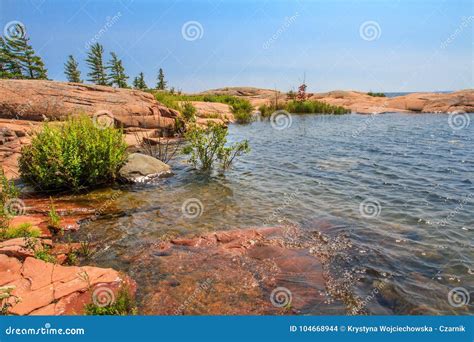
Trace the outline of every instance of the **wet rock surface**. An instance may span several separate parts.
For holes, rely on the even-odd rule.
[[[285,243],[287,231],[282,228],[259,228],[241,230],[217,232],[196,237],[175,239],[154,245],[138,256],[131,262],[140,262],[140,268],[148,268],[146,279],[140,279],[143,294],[141,313],[146,314],[284,314],[298,313],[325,301],[324,289],[325,285],[321,261],[306,248],[292,247]]]

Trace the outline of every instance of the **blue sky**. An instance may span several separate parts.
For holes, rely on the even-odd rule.
[[[51,79],[64,80],[63,65],[68,55],[73,54],[80,63],[83,78],[87,78],[85,60],[87,43],[96,37],[104,46],[108,59],[110,51],[116,52],[122,59],[130,79],[143,70],[148,86],[155,85],[157,70],[162,67],[170,85],[188,92],[192,92],[227,86],[251,86],[287,90],[297,87],[305,75],[309,91],[325,91],[337,89],[369,91],[425,91],[473,88],[473,5],[471,0],[442,0],[284,1],[216,0],[172,1],[133,0],[111,1],[105,0],[0,0],[0,23],[2,28],[11,21],[18,20],[25,25],[33,46],[44,59]],[[189,32],[182,27],[188,22]]]

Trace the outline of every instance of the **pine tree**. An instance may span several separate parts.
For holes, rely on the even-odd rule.
[[[133,80],[133,85],[135,89],[144,90],[148,89],[147,85],[146,84],[144,79],[144,75],[143,72],[140,72],[139,76],[135,77],[134,82]]]
[[[127,82],[128,76],[126,76],[124,68],[122,64],[122,61],[117,57],[115,53],[111,52],[112,59],[107,67],[110,71],[110,73],[108,78],[109,82],[111,85],[115,85],[120,88],[126,88],[128,87]]]
[[[87,74],[91,78],[87,80],[98,85],[108,85],[107,78],[105,70],[103,63],[103,46],[98,43],[94,43],[96,44],[92,45],[87,57],[86,61],[91,71]]]
[[[165,90],[166,88],[167,83],[164,78],[164,74],[162,68],[160,68],[159,71],[158,78],[157,89],[160,90]]]
[[[23,37],[16,37],[11,39],[4,37],[6,38],[0,40],[0,73],[2,78],[12,78],[19,79],[23,78],[32,79],[47,79],[47,71],[41,58],[36,55],[32,47],[29,43],[29,38]]]
[[[10,61],[8,49],[3,37],[0,37],[0,79],[11,78],[11,74],[9,68],[9,61]]]
[[[78,68],[78,64],[72,55],[69,55],[68,59],[64,66],[65,68],[65,74],[69,82],[81,83],[83,82],[80,77],[80,72]]]

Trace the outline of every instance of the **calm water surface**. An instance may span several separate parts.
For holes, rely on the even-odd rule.
[[[448,124],[448,114],[387,114],[376,116],[349,115],[341,116],[293,116],[291,127],[280,131],[273,129],[269,122],[258,122],[246,126],[230,125],[230,141],[248,139],[253,151],[241,158],[226,175],[213,174],[211,178],[199,175],[181,159],[171,163],[176,175],[153,184],[126,187],[113,203],[114,208],[120,213],[91,223],[81,229],[77,238],[88,236],[104,246],[93,258],[94,264],[121,269],[136,278],[140,289],[140,272],[148,272],[126,262],[130,254],[138,253],[151,241],[158,241],[161,237],[239,228],[293,224],[309,230],[321,230],[330,236],[345,234],[353,244],[351,261],[342,265],[350,272],[357,272],[359,280],[354,282],[352,291],[363,299],[373,295],[366,305],[370,314],[472,314],[474,279],[474,149],[474,115],[470,115],[471,125],[455,131]],[[462,287],[471,292],[471,305],[456,308],[448,303],[448,293],[454,287]],[[183,217],[182,204],[190,198],[199,199],[203,206],[202,215],[194,220]],[[305,312],[311,314],[329,312],[342,313],[339,305],[334,311],[319,307]],[[106,200],[118,189],[95,193]]]

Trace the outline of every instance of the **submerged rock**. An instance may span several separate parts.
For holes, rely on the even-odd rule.
[[[136,257],[141,267],[150,270],[159,270],[159,276],[150,271],[143,275],[141,293],[145,294],[142,300],[141,314],[172,314],[176,315],[191,314],[285,314],[308,310],[324,301],[324,280],[320,261],[305,248],[291,247],[284,243],[286,231],[282,228],[260,228],[209,233],[198,237],[176,239],[159,243]]]
[[[129,182],[143,182],[149,179],[164,176],[171,175],[171,170],[170,166],[155,158],[144,154],[138,153],[131,153],[127,158],[125,165],[120,169],[119,174],[122,179]]]

